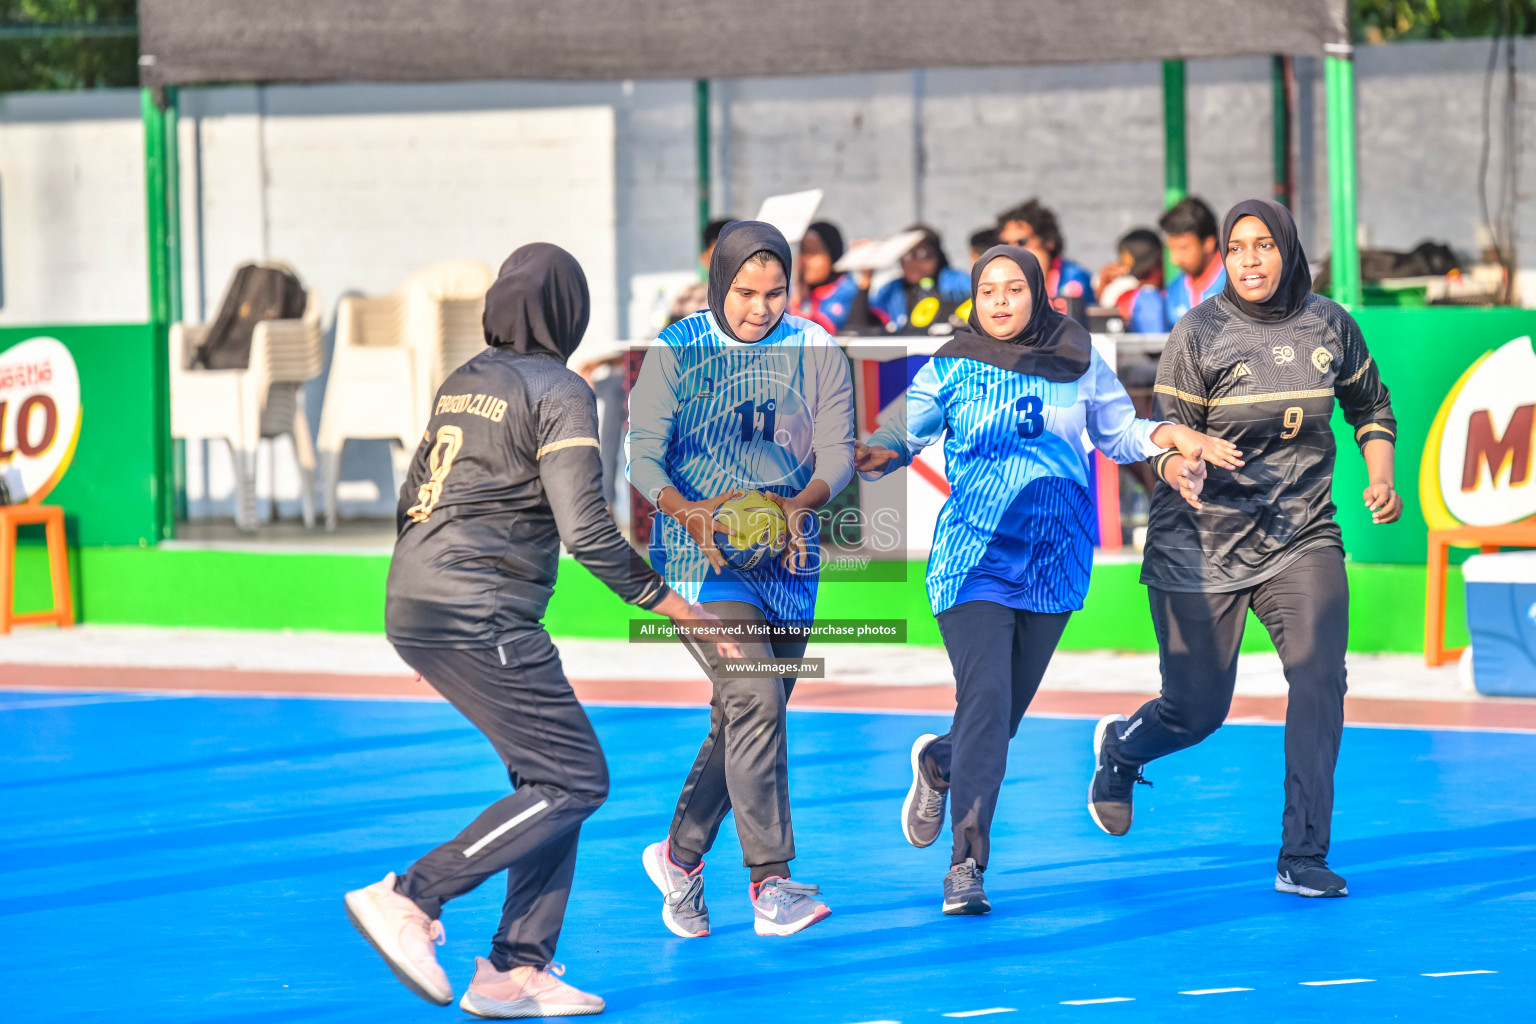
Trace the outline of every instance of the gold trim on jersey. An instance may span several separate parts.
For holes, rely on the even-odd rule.
[[[1183,401],[1203,406],[1208,404],[1207,398],[1184,392],[1167,385],[1157,384],[1153,387],[1155,392],[1174,396]]]
[[[1372,431],[1379,431],[1386,434],[1395,440],[1395,432],[1388,427],[1380,423],[1374,422],[1370,422],[1358,428],[1355,433],[1355,437],[1357,441],[1366,433]]]
[[[1175,389],[1166,385],[1154,385],[1154,392],[1172,395],[1184,401],[1199,405],[1212,407],[1255,403],[1271,401],[1285,401],[1333,396],[1335,390],[1331,387],[1308,390],[1280,392],[1263,394],[1227,396],[1214,399],[1208,399]]]
[[[1336,386],[1348,386],[1357,382],[1371,365],[1373,358],[1368,356],[1364,363],[1352,376],[1345,380],[1338,382]]]
[[[599,442],[596,438],[586,437],[577,437],[563,440],[546,445],[538,449],[536,453],[536,459],[541,458],[548,453],[572,447],[585,446],[600,448]]]
[[[1273,401],[1288,401],[1312,398],[1330,397],[1335,393],[1332,387],[1318,389],[1270,393],[1266,394],[1227,396],[1211,400],[1208,404],[1212,407],[1255,403]]]

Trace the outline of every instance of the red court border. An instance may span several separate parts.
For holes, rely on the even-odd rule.
[[[365,699],[439,699],[429,685],[405,675],[355,675],[192,668],[163,668],[2,664],[0,668],[0,690],[109,691],[214,695]],[[1536,701],[1513,699],[1424,700],[1347,697],[1346,724],[1355,725],[1435,729],[1536,732]],[[790,706],[802,710],[948,714],[954,710],[953,686],[853,684],[803,680],[796,687]],[[571,682],[582,702],[605,705],[668,706],[707,706],[710,689],[703,679],[680,681],[578,679]],[[1068,691],[1041,689],[1029,710],[1034,715],[1093,718],[1112,713],[1128,714],[1149,698],[1145,693],[1102,691]],[[1236,697],[1228,721],[1284,723],[1286,697]]]

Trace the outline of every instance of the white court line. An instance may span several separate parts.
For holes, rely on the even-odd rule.
[[[135,694],[131,693],[123,694],[115,693],[107,695],[49,698],[30,701],[12,701],[0,702],[0,711],[6,711],[91,705],[141,702],[175,698],[180,695],[157,692],[153,693]]]
[[[873,1021],[859,1022],[859,1024],[901,1024],[901,1021],[887,1020],[877,1020]]]
[[[1134,1001],[1134,997],[1106,997],[1100,998],[1062,1001],[1061,1005],[1090,1005]]]
[[[948,1018],[965,1018],[986,1015],[1013,1012],[1017,1012],[1015,1008],[1001,1007],[993,1007],[984,1009],[950,1012],[941,1015]]]
[[[1435,978],[1487,974],[1495,974],[1499,972],[1488,970],[1465,970],[1463,971],[1440,972],[1434,973],[1425,973],[1420,976]]]
[[[1182,991],[1178,994],[1195,996],[1217,994],[1255,991],[1251,988],[1241,987],[1227,987],[1225,988],[1216,988]]]
[[[1307,986],[1325,986],[1342,985],[1374,982],[1376,979],[1358,978],[1347,979],[1327,980],[1301,982],[1300,985]]]

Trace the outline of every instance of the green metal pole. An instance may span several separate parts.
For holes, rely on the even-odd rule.
[[[702,238],[703,231],[711,218],[711,195],[712,185],[711,168],[710,85],[708,79],[700,79],[695,82],[696,151],[697,167],[697,228],[696,239]]]
[[[1354,83],[1352,54],[1342,56],[1325,57],[1328,124],[1328,157],[1330,173],[1330,201],[1332,233],[1331,288],[1333,299],[1348,307],[1358,307],[1362,300],[1362,291],[1357,233],[1356,179],[1354,113]]]
[[[1291,111],[1290,107],[1287,57],[1277,55],[1272,58],[1272,145],[1274,200],[1290,208],[1292,200],[1292,189],[1290,165]]]
[[[166,239],[166,255],[168,324],[180,322],[183,316],[182,274],[182,243],[180,217],[179,130],[179,89],[167,86],[164,116]]]
[[[1188,195],[1187,165],[1186,110],[1186,66],[1184,60],[1165,60],[1162,65],[1163,81],[1163,104],[1165,139],[1165,188],[1164,209],[1172,206]]]
[[[1186,112],[1186,66],[1184,60],[1165,60],[1162,65],[1163,105],[1165,146],[1165,174],[1164,209],[1169,209],[1188,195]],[[1165,280],[1171,281],[1179,271],[1170,258],[1165,257]]]
[[[164,131],[166,180],[166,262],[168,322],[173,324],[183,321],[182,237],[180,215],[179,126],[179,88],[167,86],[165,93]],[[172,437],[169,456],[171,476],[168,487],[171,505],[169,522],[173,523],[187,514],[185,441]]]
[[[152,428],[151,445],[153,470],[150,481],[151,496],[158,533],[154,540],[168,539],[174,532],[172,493],[173,476],[170,458],[169,374],[167,345],[170,304],[168,287],[165,118],[153,89],[141,89],[141,108],[145,139],[146,228],[147,244],[149,325],[153,374],[151,384]]]

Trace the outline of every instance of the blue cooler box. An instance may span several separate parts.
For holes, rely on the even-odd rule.
[[[1536,696],[1536,551],[1475,555],[1462,565],[1465,582],[1467,622],[1471,640],[1474,686],[1480,694],[1504,696]]]

